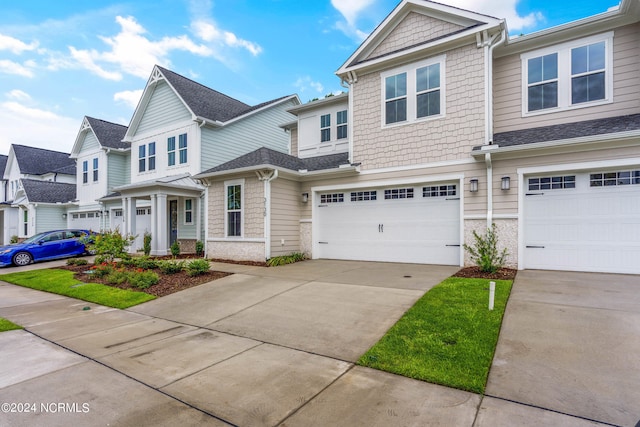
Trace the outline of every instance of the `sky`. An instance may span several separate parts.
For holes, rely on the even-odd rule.
[[[86,0],[0,0],[0,154],[7,154],[12,143],[70,152],[85,115],[127,126],[155,63],[248,104],[253,105],[286,95],[298,94],[302,102],[344,90],[334,73],[397,4],[399,0],[134,0],[128,1]],[[525,34],[602,12],[618,4],[618,0],[439,0],[446,4],[505,19],[511,35]]]

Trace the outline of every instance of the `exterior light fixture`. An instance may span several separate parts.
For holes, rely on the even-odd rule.
[[[67,218],[67,214],[65,213],[62,214],[62,219],[66,219]]]
[[[509,190],[510,188],[510,177],[508,176],[503,176],[501,182],[501,189],[504,190]]]
[[[303,203],[307,203],[308,201],[309,194],[307,193],[302,193],[301,196],[301,202]]]
[[[477,178],[473,178],[471,179],[470,180],[470,192],[474,193],[478,192],[478,180]]]

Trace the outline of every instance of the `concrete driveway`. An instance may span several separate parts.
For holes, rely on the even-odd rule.
[[[426,291],[458,269],[452,267],[317,260],[275,268],[214,264],[212,268],[236,274],[122,311],[0,283],[0,315],[25,326],[28,330],[0,333],[0,402],[77,403],[53,413],[0,413],[0,425],[164,425],[317,426],[340,425],[350,426],[429,425],[482,426],[541,425],[598,426],[597,421],[632,426],[638,418],[638,378],[628,373],[638,371],[638,277],[604,275],[594,282],[574,278],[572,273],[520,272],[512,293],[486,397],[355,366],[354,362]],[[591,339],[582,325],[599,324],[600,345],[583,343]],[[581,364],[566,362],[562,355],[578,351]],[[545,278],[555,281],[556,287],[544,284]]]

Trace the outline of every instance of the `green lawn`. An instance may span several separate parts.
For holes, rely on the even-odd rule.
[[[0,275],[0,280],[21,286],[66,296],[98,304],[121,309],[127,308],[156,298],[155,296],[142,292],[130,291],[95,283],[85,284],[74,279],[71,271],[59,269],[41,269]]]
[[[11,330],[22,329],[22,327],[13,323],[10,321],[6,319],[2,318],[0,318],[0,332],[10,331]]]
[[[483,393],[497,342],[506,303],[510,293],[512,281],[496,280],[495,306],[493,311],[488,311],[489,289],[489,280],[451,277],[430,290],[391,328],[383,338],[360,358],[358,364],[408,377],[478,393]]]

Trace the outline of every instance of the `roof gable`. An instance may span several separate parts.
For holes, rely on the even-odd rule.
[[[75,163],[74,159],[70,158],[70,154],[33,147],[18,145],[14,144],[11,149],[14,155],[21,174],[36,175],[42,175],[51,172],[55,172],[61,170],[69,171],[72,166],[75,174]]]
[[[92,132],[96,138],[101,147],[106,148],[110,148],[120,150],[126,150],[130,149],[130,144],[123,141],[125,135],[127,130],[126,126],[87,116],[85,116],[78,133],[71,154],[71,158],[76,158],[82,148],[87,133]]]
[[[426,0],[403,0],[368,37],[361,45],[347,60],[336,73],[344,78],[349,73],[370,65],[399,57],[403,55],[418,52],[429,49],[444,43],[448,43],[467,38],[475,38],[476,33],[495,28],[504,26],[504,20],[454,7]]]
[[[29,203],[67,203],[76,199],[76,185],[74,184],[26,179],[21,179],[22,189]]]

